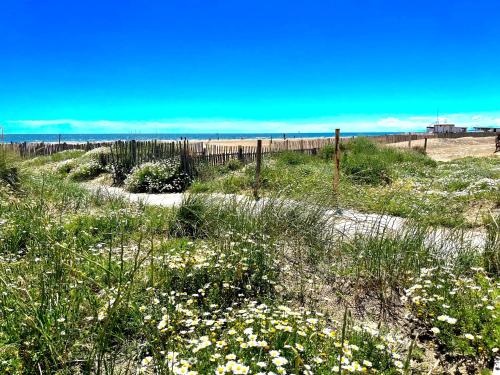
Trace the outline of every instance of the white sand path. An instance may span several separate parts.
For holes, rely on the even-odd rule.
[[[350,209],[335,210],[326,208],[323,212],[329,228],[332,232],[342,236],[352,237],[357,234],[365,234],[382,233],[388,231],[396,234],[412,224],[411,220],[395,216],[370,213],[364,213]],[[478,251],[483,252],[486,242],[486,232],[482,229],[467,229],[455,230],[442,227],[435,227],[426,234],[426,244],[438,247],[447,254],[456,252],[463,248],[472,248]],[[94,192],[106,196],[125,199],[130,202],[147,205],[166,207],[179,207],[190,194],[186,193],[152,194],[144,193],[130,193],[121,188],[85,183],[85,187]],[[246,210],[252,210],[256,212],[269,205],[284,205],[290,208],[298,206],[303,208],[305,203],[287,199],[265,198],[256,201],[251,197],[243,195],[214,193],[203,195],[216,203],[235,202]]]

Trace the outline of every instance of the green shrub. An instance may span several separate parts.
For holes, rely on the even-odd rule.
[[[343,171],[353,182],[363,184],[378,185],[384,183],[388,183],[391,181],[389,173],[388,163],[376,155],[362,154],[346,154],[342,160],[341,166]]]
[[[370,155],[376,155],[386,163],[391,166],[400,163],[413,163],[430,166],[436,166],[437,164],[434,160],[428,157],[417,150],[400,149],[392,147],[387,147],[373,142],[367,138],[361,137],[350,140],[345,145],[345,153],[359,155],[363,154]]]
[[[191,177],[181,170],[180,160],[176,159],[169,159],[158,162],[148,162],[134,168],[125,181],[125,187],[127,191],[135,193],[143,192],[154,193],[167,193],[184,191],[187,187],[192,182]]]
[[[374,154],[380,151],[377,144],[371,141],[365,137],[357,137],[350,140],[345,144],[345,152],[356,154]]]
[[[240,160],[236,159],[231,159],[224,165],[226,170],[231,171],[236,171],[242,168],[243,167],[243,163]]]
[[[391,182],[391,176],[398,165],[405,164],[405,169],[412,170],[414,166],[435,166],[436,162],[420,152],[413,150],[401,150],[394,148],[381,146],[373,142],[366,138],[360,137],[349,141],[345,146],[341,164],[344,172],[353,182],[363,184],[378,185]]]
[[[332,144],[330,144],[323,147],[319,150],[318,156],[322,159],[328,161],[332,160],[335,154],[335,146]]]
[[[92,160],[85,163],[79,165],[75,168],[70,171],[69,176],[71,180],[78,181],[82,181],[89,180],[95,178],[107,170],[96,160]]]
[[[306,154],[295,151],[287,151],[280,153],[277,158],[278,162],[287,165],[297,165],[304,164],[310,161],[311,161],[311,156]]]
[[[171,234],[180,237],[203,237],[206,230],[206,223],[204,219],[207,214],[208,207],[205,201],[195,196],[190,196],[184,200],[178,210],[177,210],[173,219],[173,224],[171,227]]]
[[[0,182],[5,184],[11,188],[16,188],[19,183],[19,177],[18,170],[14,165],[13,167],[15,157],[7,151],[0,149]]]

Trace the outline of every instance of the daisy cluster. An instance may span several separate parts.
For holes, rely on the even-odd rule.
[[[213,299],[222,298],[229,301],[242,295],[265,295],[273,292],[279,268],[274,256],[276,249],[266,235],[256,234],[242,234],[230,232],[229,237],[224,241],[204,241],[188,242],[165,251],[161,255],[157,255],[154,260],[163,275],[163,280],[167,281],[171,288],[188,292],[196,292],[210,284],[207,292]]]
[[[403,372],[405,361],[403,350],[408,346],[408,342],[392,335],[384,335],[374,326],[344,325],[328,319],[320,313],[301,309],[294,310],[284,305],[274,306],[249,299],[244,299],[224,308],[216,304],[207,304],[204,296],[208,288],[196,293],[172,292],[164,296],[154,297],[151,303],[140,307],[143,316],[147,343],[143,344],[144,354],[138,372],[145,373],[168,369],[175,374],[253,374],[266,375],[295,373],[310,374],[353,373],[361,372],[376,373],[393,373]]]
[[[434,335],[438,342],[446,347],[448,351],[463,355],[477,356],[479,358],[490,359],[497,355],[500,337],[500,282],[487,274],[482,268],[473,268],[470,275],[457,275],[447,268],[441,267],[422,269],[419,277],[415,278],[412,286],[405,291],[406,300],[417,319]]]

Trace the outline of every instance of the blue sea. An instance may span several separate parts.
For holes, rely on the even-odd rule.
[[[190,140],[206,140],[229,139],[253,139],[257,138],[266,139],[283,139],[284,136],[288,139],[299,138],[311,138],[332,137],[335,133],[191,133],[187,134],[177,133],[152,134],[130,133],[116,133],[112,134],[4,134],[4,142],[8,143],[37,142],[74,142],[102,142],[120,140],[179,140],[184,137]],[[399,134],[404,132],[342,132],[341,137],[362,136],[372,136],[390,134]]]

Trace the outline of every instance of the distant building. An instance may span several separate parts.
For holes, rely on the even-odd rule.
[[[455,124],[444,123],[440,124],[441,123],[436,123],[429,126],[427,126],[427,132],[436,133],[463,133],[467,132],[467,127],[463,127],[455,126]]]
[[[474,130],[480,132],[487,132],[500,133],[500,128],[498,127],[474,127]]]

